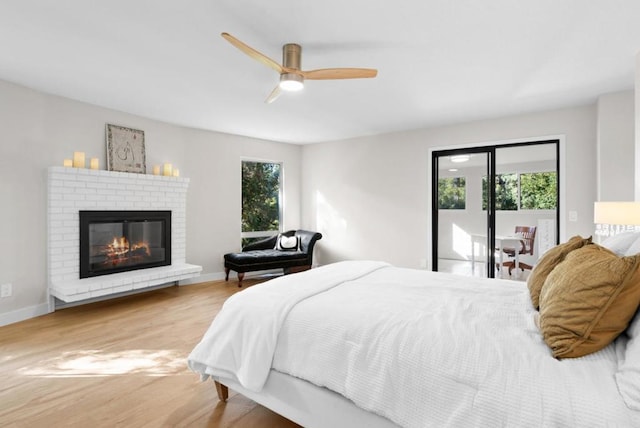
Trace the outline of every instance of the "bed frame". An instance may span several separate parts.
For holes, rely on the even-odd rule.
[[[352,428],[398,428],[398,425],[379,415],[365,411],[343,396],[328,389],[319,387],[307,381],[284,374],[275,370],[271,370],[266,383],[261,392],[257,393],[243,388],[236,380],[217,376],[213,377],[219,399],[225,403],[228,398],[228,392],[229,388],[289,419],[307,428],[318,428],[342,426],[348,426]]]

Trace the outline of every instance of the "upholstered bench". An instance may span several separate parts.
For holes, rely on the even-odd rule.
[[[245,272],[276,269],[283,269],[285,274],[303,271],[311,268],[312,264],[314,244],[322,237],[321,233],[303,230],[291,230],[269,238],[246,245],[240,253],[229,253],[224,255],[225,267],[225,281],[228,281],[230,270],[236,271],[238,276],[238,286],[242,287],[242,282]]]

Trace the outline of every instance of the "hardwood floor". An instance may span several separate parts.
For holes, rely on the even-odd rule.
[[[299,427],[292,422],[230,390],[230,398],[226,404],[218,402],[213,381],[202,382],[186,365],[186,357],[200,339],[225,300],[239,290],[233,280],[162,289],[118,299],[60,310],[54,313],[0,328],[0,427],[216,427]],[[255,284],[257,280],[245,280],[243,288]]]

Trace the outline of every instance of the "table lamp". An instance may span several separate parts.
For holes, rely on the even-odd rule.
[[[594,202],[594,222],[596,226],[595,234],[602,238],[616,235],[623,232],[640,230],[640,202]]]

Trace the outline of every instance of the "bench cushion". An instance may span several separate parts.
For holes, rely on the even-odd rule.
[[[283,268],[304,265],[308,263],[308,255],[300,251],[283,251],[272,249],[266,250],[253,250],[244,252],[224,254],[225,266],[237,272],[246,272],[256,270],[264,270],[278,268]]]

